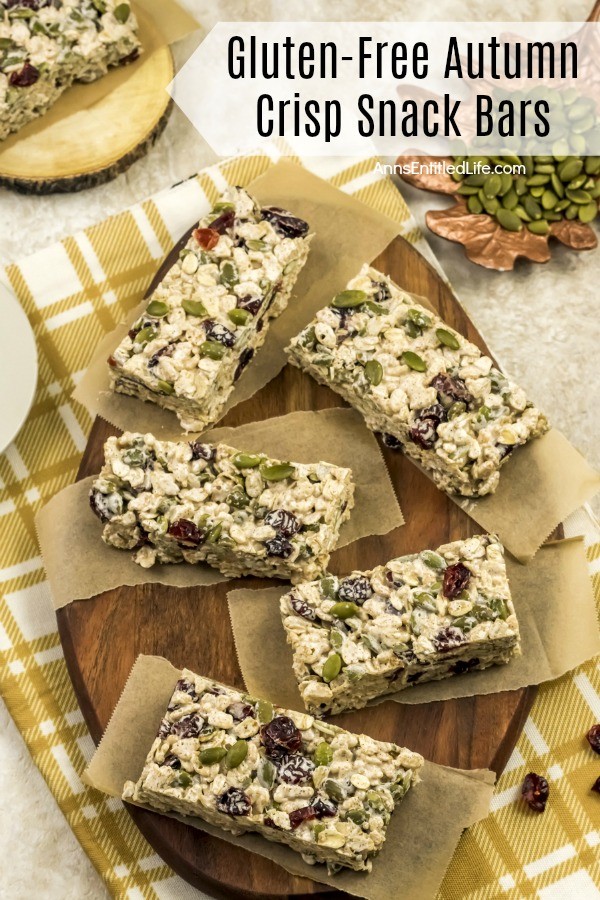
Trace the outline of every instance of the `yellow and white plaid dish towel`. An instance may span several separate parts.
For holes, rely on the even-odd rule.
[[[162,258],[181,234],[203,214],[227,184],[246,184],[273,164],[273,156],[257,155],[220,164],[109,219],[6,268],[0,277],[17,295],[35,331],[39,352],[39,381],[33,407],[19,436],[0,458],[0,578],[4,601],[0,608],[0,688],[6,704],[68,822],[113,895],[134,900],[141,897],[180,900],[205,896],[175,876],[140,835],[120,802],[86,788],[79,778],[93,748],[69,681],[34,530],[34,515],[56,492],[73,482],[91,425],[87,412],[70,399],[74,386],[93,355],[97,343],[141,297]],[[598,659],[541,688],[520,740],[496,789],[490,817],[465,833],[439,894],[445,900],[539,897],[545,900],[600,897],[600,797],[589,789],[600,773],[600,759],[591,752],[583,735],[600,717],[600,665]],[[350,164],[327,161],[325,170],[310,160],[306,163],[315,173],[398,221],[400,233],[435,261],[398,191],[375,171],[373,159]],[[522,779],[530,769],[547,775],[552,798],[544,815],[535,815],[516,800]],[[596,598],[600,606],[600,532],[582,510],[567,523],[566,534],[585,533]]]

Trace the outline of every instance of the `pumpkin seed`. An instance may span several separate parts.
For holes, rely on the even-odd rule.
[[[592,199],[591,195],[586,191],[581,189],[571,190],[567,188],[566,193],[567,197],[574,203],[583,205],[585,204],[589,204]]]
[[[466,404],[461,401],[455,401],[450,407],[447,414],[449,419],[453,419],[462,414],[466,411]]]
[[[219,522],[209,530],[206,537],[206,541],[209,543],[216,543],[221,535],[223,526],[221,522]]]
[[[365,307],[376,315],[382,315],[388,313],[390,310],[383,306],[372,301],[368,301],[365,303]]]
[[[434,551],[426,550],[421,552],[420,556],[422,560],[427,566],[436,570],[445,569],[447,564],[443,557]]]
[[[490,199],[495,198],[502,188],[502,181],[500,175],[494,173],[487,177],[484,183],[483,188],[486,198]]]
[[[272,721],[274,712],[273,704],[268,701],[262,700],[258,700],[256,707],[257,718],[260,724],[267,724]]]
[[[232,262],[225,262],[222,267],[220,277],[221,283],[230,288],[237,284],[239,280],[237,269]]]
[[[519,203],[519,198],[515,190],[511,189],[503,196],[502,201],[502,206],[507,209],[514,210]]]
[[[528,190],[531,196],[538,200],[540,199],[546,189],[545,186],[539,186],[537,187],[533,187]]]
[[[222,747],[210,747],[200,751],[199,755],[200,763],[203,765],[212,765],[221,761],[227,754],[227,750]]]
[[[518,175],[515,181],[515,191],[519,197],[523,195],[527,192],[527,180],[525,175]]]
[[[561,212],[567,208],[570,204],[569,198],[564,198],[558,202],[554,208],[554,212]]]
[[[148,325],[140,330],[137,334],[133,340],[133,343],[136,344],[144,345],[152,340],[157,336],[158,332],[150,325]]]
[[[148,305],[146,309],[146,314],[154,318],[161,318],[167,315],[169,311],[169,308],[167,304],[161,301],[153,300]]]
[[[364,368],[365,379],[374,386],[380,385],[383,377],[383,366],[376,360],[374,359],[367,362]]]
[[[530,196],[525,196],[523,200],[523,205],[525,210],[531,219],[536,220],[542,218],[542,211],[540,206],[534,198]]]
[[[463,183],[457,189],[457,193],[463,196],[469,196],[473,195],[478,194],[478,188],[475,186],[467,185]]]
[[[404,351],[401,355],[400,359],[403,364],[416,371],[422,372],[426,371],[427,366],[424,360],[417,354],[411,351]]]
[[[558,201],[557,195],[551,190],[547,189],[542,195],[541,200],[541,204],[543,209],[547,210],[554,209]]]
[[[214,360],[220,360],[223,358],[225,351],[224,345],[219,342],[208,340],[200,345],[198,349],[199,355],[201,356],[210,358]]]
[[[334,604],[328,612],[334,617],[344,620],[359,614],[359,608],[355,603],[348,601],[341,601]]]
[[[323,784],[323,789],[330,799],[341,802],[345,799],[345,794],[341,786],[335,781],[327,778]]]
[[[534,170],[536,174],[545,174],[550,175],[555,172],[555,168],[553,164],[542,163],[544,164],[536,164]]]
[[[228,318],[236,325],[242,326],[246,325],[251,315],[248,310],[238,308],[228,311]]]
[[[588,204],[580,205],[578,212],[578,218],[583,223],[589,223],[594,220],[598,212],[598,205],[596,201],[593,201]]]
[[[248,751],[248,745],[247,741],[241,739],[238,740],[230,747],[225,756],[224,763],[227,769],[232,769],[236,768],[246,759]]]
[[[204,317],[208,315],[208,312],[201,302],[187,298],[182,301],[182,307],[188,315],[199,317]]]
[[[190,786],[192,782],[192,778],[189,773],[185,771],[181,771],[179,774],[177,781],[178,781],[178,785],[185,788]]]
[[[386,807],[382,797],[375,791],[371,790],[367,792],[366,799],[369,804],[376,810],[382,810]]]
[[[529,222],[531,221],[531,217],[527,213],[523,207],[520,205],[514,208],[514,212],[522,221]]]
[[[270,790],[274,786],[276,773],[276,769],[272,762],[265,758],[261,758],[258,766],[257,775],[260,782],[263,786]]]
[[[490,215],[494,215],[500,207],[500,201],[496,197],[489,199],[485,198],[484,205],[485,211]]]
[[[322,677],[325,682],[329,683],[339,675],[342,665],[342,659],[340,655],[334,652],[324,663],[322,671]]]
[[[588,156],[585,161],[585,170],[588,175],[596,175],[600,173],[600,156]]]
[[[261,462],[261,456],[250,454],[240,452],[233,457],[232,462],[238,469],[249,468],[255,468],[259,466]]]
[[[436,336],[440,343],[453,350],[458,350],[460,346],[459,342],[455,335],[444,329],[440,328],[436,330]]]
[[[520,218],[512,211],[501,208],[496,212],[496,218],[500,225],[506,230],[513,232],[517,232],[523,229],[523,224]]]
[[[175,389],[173,384],[169,382],[161,380],[157,380],[157,386],[160,392],[167,395],[171,395],[174,393]]]
[[[353,809],[347,812],[347,819],[358,825],[362,825],[368,818],[367,812],[363,809]]]
[[[561,181],[567,183],[577,176],[582,171],[583,165],[583,161],[572,156],[570,156],[558,166],[557,173]]]
[[[527,179],[527,186],[531,188],[532,187],[537,187],[542,186],[548,183],[550,179],[549,175],[535,174]]]
[[[527,227],[530,232],[537,235],[544,235],[549,233],[550,227],[548,223],[545,219],[543,219],[527,223]]]
[[[339,630],[332,628],[329,633],[329,640],[331,645],[334,649],[338,650],[342,647],[343,641],[343,636]]]
[[[408,319],[421,329],[431,326],[431,319],[421,311],[413,308],[408,311],[407,315]]]
[[[508,173],[500,173],[501,184],[501,188],[499,192],[499,196],[503,197],[511,190],[513,183],[513,177]]]
[[[568,189],[575,190],[582,187],[586,184],[587,180],[585,173],[584,173],[571,180],[568,185]]]
[[[564,198],[564,187],[563,183],[555,172],[551,176],[551,182],[552,188],[557,196],[560,198]]]
[[[471,186],[481,187],[486,180],[487,176],[481,173],[475,173],[468,176],[464,179],[464,184]]]
[[[333,301],[332,305],[336,308],[353,308],[358,306],[365,302],[368,298],[368,296],[364,291],[356,290],[346,290],[337,294]]]
[[[565,217],[569,220],[573,220],[578,216],[579,210],[579,206],[571,202],[565,213]]]
[[[320,588],[324,596],[335,599],[337,595],[336,586],[336,579],[330,576],[326,576],[321,579],[320,584]]]
[[[260,473],[265,480],[273,482],[283,481],[293,475],[295,470],[294,466],[288,463],[280,463],[282,464],[268,465],[264,464],[260,466]]]
[[[248,249],[255,251],[261,251],[266,250],[268,246],[267,243],[261,240],[254,239],[250,239],[245,242]]]
[[[121,3],[113,9],[113,14],[117,21],[122,24],[126,23],[129,18],[131,10],[129,5],[126,3]]]
[[[314,761],[317,766],[327,766],[333,761],[333,752],[330,746],[327,742],[323,741],[318,744],[314,753]]]
[[[467,204],[469,211],[473,214],[481,214],[483,210],[483,207],[478,197],[473,195],[473,196],[468,197]]]

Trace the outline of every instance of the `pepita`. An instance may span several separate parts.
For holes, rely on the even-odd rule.
[[[197,317],[204,317],[208,315],[207,310],[201,302],[187,298],[183,300],[182,305],[183,310],[189,315]]]
[[[365,379],[374,386],[380,385],[383,377],[383,368],[379,361],[372,359],[367,362],[364,368]]]
[[[324,663],[322,671],[322,677],[325,682],[329,683],[339,675],[342,665],[342,659],[340,655],[334,652]]]
[[[265,480],[273,482],[276,482],[284,480],[292,476],[295,470],[294,466],[288,463],[280,463],[282,464],[268,465],[264,464],[260,466],[260,473]]]
[[[152,300],[148,305],[146,309],[146,314],[153,318],[161,318],[167,315],[169,311],[169,308],[167,304],[161,301],[156,300]]]
[[[366,292],[358,290],[346,290],[337,294],[333,301],[332,305],[336,308],[353,308],[358,306],[365,302],[368,298]]]
[[[404,364],[416,371],[422,372],[426,371],[427,366],[424,360],[417,354],[411,351],[405,351],[401,354],[400,361]]]
[[[440,328],[436,330],[436,336],[439,342],[445,346],[453,350],[459,350],[460,344],[455,335],[446,329]]]

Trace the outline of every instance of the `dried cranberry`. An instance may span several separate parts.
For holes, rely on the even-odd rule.
[[[600,724],[595,724],[588,731],[586,736],[589,743],[591,747],[594,752],[600,754]]]
[[[128,331],[128,337],[134,342],[135,338],[140,331],[141,329],[141,324],[140,326],[133,328]]]
[[[107,360],[108,365],[113,368],[117,368],[118,366],[116,359],[111,355]]]
[[[217,809],[222,812],[232,816],[239,816],[248,815],[251,810],[251,804],[247,795],[241,789],[234,787],[230,787],[222,794],[217,798]]]
[[[89,501],[90,507],[96,516],[102,521],[108,521],[108,516],[106,516],[104,509],[99,505],[98,498],[104,496],[98,491],[91,491],[89,497]]]
[[[219,232],[211,228],[198,228],[193,231],[193,236],[201,249],[208,251],[214,248],[217,244],[220,238]]]
[[[591,790],[599,794],[600,794],[600,777],[598,777],[591,787]]]
[[[440,422],[446,421],[447,417],[447,412],[443,406],[439,403],[435,403],[418,411],[418,416],[425,418],[433,418]]]
[[[227,230],[232,227],[235,221],[235,211],[232,209],[228,209],[210,223],[210,229],[222,234]]]
[[[372,596],[373,592],[371,585],[367,578],[363,576],[349,577],[341,581],[338,592],[339,600],[352,602],[361,605]]]
[[[286,537],[290,537],[297,533],[300,529],[301,525],[297,518],[290,512],[284,509],[278,509],[268,513],[264,520],[266,524],[274,528],[280,534]]]
[[[538,812],[544,812],[549,795],[549,786],[547,780],[542,776],[532,773],[530,773],[525,776],[522,787],[521,792],[524,799],[528,804],[530,808]]]
[[[293,551],[293,545],[284,537],[278,536],[265,542],[265,547],[269,556],[279,557],[285,559],[289,558]]]
[[[337,808],[336,805],[329,801],[318,797],[311,805],[315,811],[317,820],[318,819],[335,816],[337,812]]]
[[[464,633],[459,629],[453,626],[449,626],[437,633],[433,641],[434,645],[439,652],[448,652],[462,645],[465,641]]]
[[[157,733],[158,738],[164,739],[170,734],[171,728],[171,724],[166,718],[162,719],[162,720]]]
[[[478,658],[474,658],[467,661],[459,660],[455,662],[450,671],[454,674],[462,674],[471,670],[475,668],[479,665],[480,660]]]
[[[9,82],[10,86],[19,87],[27,87],[36,83],[40,76],[39,70],[28,62],[25,62],[22,68],[18,71],[13,71],[9,77]]]
[[[249,704],[242,701],[236,701],[227,708],[227,712],[233,717],[235,721],[242,721],[254,714],[254,708]]]
[[[268,756],[276,759],[299,750],[302,745],[302,736],[292,719],[286,716],[276,716],[271,722],[262,726],[260,732],[261,741],[266,750]]]
[[[428,417],[420,418],[417,416],[413,425],[409,430],[409,437],[411,441],[425,450],[432,449],[437,438],[437,429],[439,422],[436,418]]]
[[[148,361],[147,365],[149,369],[156,367],[160,359],[164,357],[168,358],[172,356],[175,349],[176,345],[175,343],[169,343],[157,351],[152,355]]]
[[[401,442],[395,436],[388,433],[382,433],[382,440],[384,445],[391,449],[396,450],[401,450],[402,446]]]
[[[192,454],[192,460],[199,460],[212,461],[216,455],[216,448],[208,444],[203,443],[199,441],[190,442],[190,446]]]
[[[180,519],[170,525],[168,529],[168,534],[175,538],[179,544],[197,546],[202,544],[205,538],[205,533],[197,528],[197,527],[192,521],[184,519]]]
[[[449,566],[445,569],[443,579],[443,593],[448,599],[452,599],[456,597],[466,588],[469,583],[472,573],[464,564],[460,562],[454,565]]]
[[[140,52],[138,48],[136,48],[128,54],[124,56],[119,59],[119,65],[127,65],[136,61],[140,57]]]
[[[446,402],[451,401],[461,401],[467,404],[472,402],[473,398],[468,390],[464,381],[459,378],[440,373],[432,380],[430,384],[437,392],[441,403],[446,398]]]
[[[514,451],[516,445],[508,445],[500,443],[497,443],[496,446],[499,452],[500,460],[504,459],[508,455]]]
[[[391,292],[387,283],[385,282],[372,282],[373,286],[377,288],[376,292],[373,296],[373,300],[377,303],[382,303],[388,301],[391,297]]]
[[[254,354],[254,350],[250,348],[245,348],[240,356],[239,362],[234,374],[234,381],[237,381],[240,377],[244,370],[251,360]]]
[[[220,343],[226,347],[231,348],[235,342],[235,337],[233,333],[223,325],[212,320],[204,320],[203,325],[208,339]]]
[[[317,818],[314,807],[310,806],[306,806],[295,810],[290,813],[289,816],[291,828],[294,830],[300,826],[304,822]]]
[[[248,295],[237,300],[237,308],[243,309],[249,312],[253,316],[257,314],[261,307],[262,303],[262,298]]]
[[[405,584],[404,580],[390,570],[389,569],[386,573],[386,580],[395,587],[400,587]]]
[[[295,612],[300,616],[310,621],[316,621],[316,614],[313,608],[303,600],[293,593],[290,598],[290,604]]]
[[[181,760],[177,757],[172,754],[168,754],[160,765],[163,766],[170,767],[175,770],[179,770],[181,767]]]
[[[315,768],[314,763],[306,757],[299,755],[287,755],[282,757],[278,765],[278,776],[280,780],[288,784],[296,785],[306,781],[310,778]]]
[[[195,689],[195,685],[185,679],[179,679],[176,684],[175,691],[183,692],[188,694],[196,700],[198,696]]]
[[[270,222],[274,229],[281,235],[292,238],[305,236],[309,229],[308,223],[301,219],[293,215],[288,210],[273,206],[263,208],[262,211],[263,218]]]
[[[170,727],[170,733],[182,738],[189,738],[198,736],[204,724],[204,720],[198,714],[194,713],[185,716],[176,722],[172,723]]]
[[[267,816],[263,820],[263,824],[268,827],[276,829],[280,828],[279,827],[273,820],[272,818]]]

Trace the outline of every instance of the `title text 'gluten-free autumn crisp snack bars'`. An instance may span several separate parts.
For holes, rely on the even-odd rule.
[[[318,577],[324,570],[338,539],[340,526],[351,513],[354,489],[351,470],[325,463],[301,464],[270,459],[264,455],[244,453],[222,444],[159,441],[151,435],[127,434],[109,438],[105,445],[105,463],[90,492],[91,508],[104,523],[103,540],[116,548],[133,550],[135,561],[146,568],[158,563],[205,562],[231,577],[248,574],[296,580]]]
[[[418,779],[423,757],[396,745],[349,732],[303,713],[276,708],[270,704],[183,669],[138,782],[127,782],[122,797],[167,811],[198,817],[235,834],[251,830],[300,852],[309,863],[324,862],[334,871],[342,867],[370,871],[372,858],[382,849],[393,808]]]
[[[494,535],[481,535],[396,559],[367,572],[355,572],[344,579],[328,575],[319,581],[299,585],[281,598],[280,607],[287,638],[293,649],[293,668],[306,709],[316,714],[362,707],[371,699],[422,683],[509,661],[519,650],[519,629],[511,599],[502,546]]]
[[[379,272],[365,265],[358,276],[293,340],[288,350],[291,362],[309,372],[317,381],[326,384],[352,404],[364,417],[369,429],[385,434],[388,445],[398,447],[424,467],[439,487],[449,492],[474,497],[494,493],[499,481],[500,468],[513,449],[544,433],[548,427],[545,416],[528,401],[524,391],[502,374],[480,350]]]
[[[237,380],[265,339],[270,321],[285,309],[299,273],[307,259],[311,238],[308,223],[277,207],[262,207],[242,188],[230,188],[207,216],[202,219],[176,261],[152,294],[144,312],[109,358],[109,371],[113,389],[157,404],[176,413],[184,429],[200,431],[218,419]]]
[[[8,0],[0,0],[0,142],[32,120],[44,114],[75,81],[91,82],[106,74],[109,68],[129,63],[139,55],[140,45],[137,35],[137,21],[129,3],[118,0]]]

